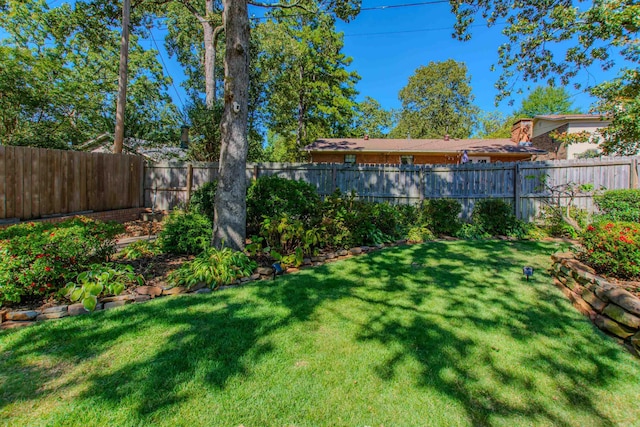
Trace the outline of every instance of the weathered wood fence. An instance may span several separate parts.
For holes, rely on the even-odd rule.
[[[0,221],[16,219],[25,220],[71,213],[143,207],[144,161],[142,157],[127,155],[101,154],[22,147],[0,146]]]
[[[422,166],[319,164],[289,164],[261,163],[248,165],[244,179],[251,180],[262,176],[275,175],[291,179],[303,180],[314,185],[322,197],[338,189],[344,192],[355,191],[359,198],[376,201],[388,201],[392,203],[417,203],[423,200],[442,197],[458,199],[463,207],[463,216],[468,217],[476,201],[485,198],[499,198],[512,203],[519,218],[530,220],[536,216],[544,202],[550,195],[548,187],[571,183],[576,184],[592,184],[595,189],[613,189],[636,188],[638,184],[638,157],[616,157],[580,160],[562,161]],[[145,206],[160,210],[167,210],[186,202],[191,192],[205,183],[216,179],[218,172],[218,163],[191,163],[170,162],[147,165],[144,186]],[[594,208],[592,196],[580,195],[573,201],[577,206],[592,212]]]

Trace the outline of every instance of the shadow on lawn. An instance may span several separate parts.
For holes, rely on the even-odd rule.
[[[341,264],[325,266],[299,275],[284,276],[273,283],[259,284],[253,296],[242,301],[232,290],[205,297],[180,297],[115,311],[9,333],[20,334],[8,345],[0,345],[0,409],[11,402],[47,397],[52,392],[46,387],[62,370],[88,359],[102,357],[111,346],[128,337],[144,335],[146,330],[167,331],[158,337],[167,343],[119,369],[93,373],[89,378],[76,377],[58,385],[58,390],[85,380],[88,385],[81,395],[117,407],[121,402],[135,400],[139,421],[145,421],[162,409],[181,402],[180,385],[196,378],[213,387],[222,389],[231,377],[245,375],[249,367],[274,350],[268,335],[288,325],[311,320],[320,305],[330,308],[332,300],[349,298],[371,310],[368,320],[359,327],[358,340],[401,349],[371,370],[385,381],[393,380],[401,363],[409,358],[419,362],[423,373],[416,380],[418,386],[434,389],[458,402],[465,410],[471,425],[492,425],[492,417],[563,426],[574,425],[550,404],[555,399],[588,415],[595,425],[612,425],[607,415],[601,412],[587,391],[592,387],[602,388],[621,375],[615,368],[622,352],[611,343],[592,343],[595,332],[551,289],[544,265],[536,265],[536,275],[526,287],[512,285],[513,278],[519,278],[523,258],[513,254],[514,247],[521,251],[550,247],[538,244],[483,242],[473,243],[474,254],[457,252],[452,244],[438,242],[382,251]],[[527,367],[521,374],[516,366],[504,366],[508,346],[500,337],[533,346],[517,363]],[[61,363],[36,368],[26,361],[30,355],[50,357],[69,365],[61,369]],[[537,375],[552,383],[555,396],[540,396],[536,383]],[[345,279],[340,270],[347,268],[360,279]],[[555,337],[561,335],[563,340],[547,340],[548,346],[541,345],[540,337]],[[481,268],[483,280],[468,275]],[[506,279],[503,272],[513,269],[519,273]],[[488,333],[480,336],[468,331],[475,328]],[[504,391],[519,393],[518,399]],[[415,286],[416,277],[424,286]],[[536,377],[528,376],[532,369]]]

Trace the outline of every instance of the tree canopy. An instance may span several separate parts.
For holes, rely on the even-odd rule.
[[[390,134],[397,138],[442,138],[446,133],[455,138],[466,138],[471,134],[478,109],[472,103],[474,98],[466,66],[453,60],[449,60],[442,62],[431,62],[426,66],[420,66],[409,79],[408,84],[400,91],[399,95],[402,105],[397,125]]]
[[[515,116],[532,118],[538,115],[575,114],[580,113],[579,109],[573,107],[570,95],[564,87],[540,86],[534,89],[522,102],[521,108],[515,112]]]

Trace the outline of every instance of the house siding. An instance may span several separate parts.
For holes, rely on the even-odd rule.
[[[343,163],[345,154],[356,154],[356,164],[400,164],[401,160],[401,156],[410,155],[414,156],[414,165],[427,164],[456,164],[460,162],[461,154],[454,153],[448,154],[432,154],[404,153],[400,154],[372,153],[355,153],[351,152],[333,153],[323,153],[318,152],[310,154],[312,163]],[[476,157],[490,157],[490,162],[506,162],[530,160],[531,154],[523,154],[511,155],[478,153]],[[476,156],[473,154],[468,154],[471,159]]]
[[[547,154],[537,156],[536,160],[554,160],[567,159],[567,146],[553,140],[550,135],[551,132],[555,131],[560,133],[567,132],[569,128],[569,124],[565,124],[560,127],[548,130],[546,132],[532,138],[531,141],[534,147],[539,149],[546,150]]]

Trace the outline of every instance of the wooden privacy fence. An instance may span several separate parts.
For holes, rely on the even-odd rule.
[[[286,178],[306,181],[315,186],[321,196],[329,195],[337,189],[345,193],[355,191],[360,199],[397,203],[418,203],[423,200],[437,198],[456,198],[463,207],[463,217],[468,217],[476,201],[485,198],[499,198],[511,202],[518,217],[527,220],[534,218],[550,195],[548,187],[566,184],[593,184],[595,189],[613,189],[636,188],[638,181],[638,157],[613,157],[581,160],[453,165],[425,165],[415,166],[381,165],[311,164],[290,164],[268,163],[248,164],[244,179],[249,180],[264,176],[275,175]],[[144,190],[145,206],[160,210],[168,210],[186,202],[191,192],[207,182],[215,180],[218,174],[218,163],[192,163],[168,162],[150,165],[146,167]],[[591,212],[595,209],[591,195],[580,195],[574,200],[574,204]],[[566,197],[561,199],[564,203],[568,202]]]
[[[0,221],[17,219],[25,220],[73,213],[143,207],[144,159],[138,156],[115,154],[102,154],[23,147],[0,146]]]

